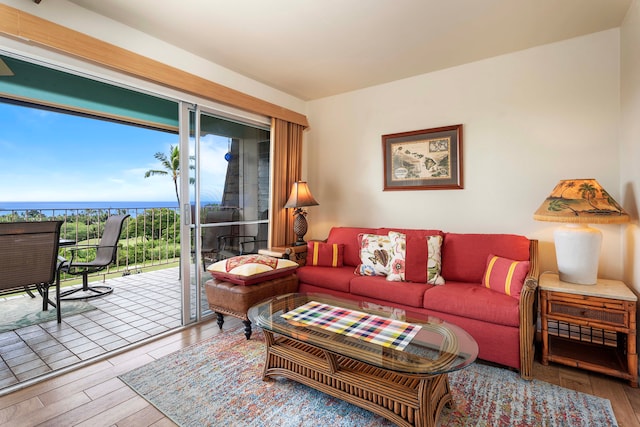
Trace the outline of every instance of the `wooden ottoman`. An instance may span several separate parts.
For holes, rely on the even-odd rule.
[[[215,278],[206,282],[205,287],[209,308],[216,313],[218,326],[222,329],[225,314],[240,318],[245,326],[245,336],[249,340],[252,332],[251,322],[248,318],[247,313],[249,308],[266,299],[279,295],[298,292],[298,278],[294,273],[286,276],[251,285],[244,286],[220,280]]]

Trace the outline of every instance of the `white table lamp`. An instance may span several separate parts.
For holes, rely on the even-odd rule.
[[[559,277],[561,281],[586,285],[596,285],[602,238],[600,230],[592,228],[587,224],[600,224],[623,223],[629,221],[629,216],[622,208],[602,187],[595,179],[575,179],[560,181],[534,214],[534,220],[560,222],[565,224],[554,232],[554,237]]]

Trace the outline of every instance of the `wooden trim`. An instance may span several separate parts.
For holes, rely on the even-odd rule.
[[[0,3],[0,34],[11,37],[66,54],[151,82],[255,113],[284,120],[308,127],[308,121],[305,115],[298,113],[173,67],[60,25]]]
[[[537,326],[537,306],[539,266],[538,265],[538,240],[530,240],[529,256],[530,266],[530,270],[520,295],[519,309],[520,317],[519,335],[520,357],[520,374],[523,379],[529,380],[533,379],[533,365],[535,354],[535,344],[534,339]]]

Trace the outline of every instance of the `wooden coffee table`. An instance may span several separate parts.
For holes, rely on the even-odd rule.
[[[318,294],[287,294],[270,299],[251,308],[248,313],[251,321],[262,328],[266,338],[266,359],[263,374],[265,380],[271,377],[286,377],[376,413],[401,426],[434,427],[443,407],[452,402],[447,373],[464,368],[476,360],[478,350],[477,343],[465,330],[433,317],[417,320],[403,311],[364,302],[359,303]],[[350,312],[370,314],[378,321],[393,319],[393,327],[406,325],[417,330],[404,349],[395,348],[390,344],[380,344],[368,337],[356,337],[334,332],[327,326],[312,325],[295,320],[287,320],[282,316],[303,310],[308,306],[320,305],[344,309]]]

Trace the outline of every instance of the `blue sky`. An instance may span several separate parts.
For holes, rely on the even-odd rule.
[[[163,169],[153,155],[157,152],[169,153],[169,146],[179,144],[179,135],[49,111],[0,103],[0,201],[12,202],[19,201],[175,201],[173,182],[169,176],[154,176],[144,179],[144,173],[150,169]],[[203,172],[203,182],[208,182],[208,190],[205,195],[215,200],[216,194],[220,194],[226,168],[224,157],[227,147],[226,139],[208,136],[202,140],[201,157],[206,168]]]

